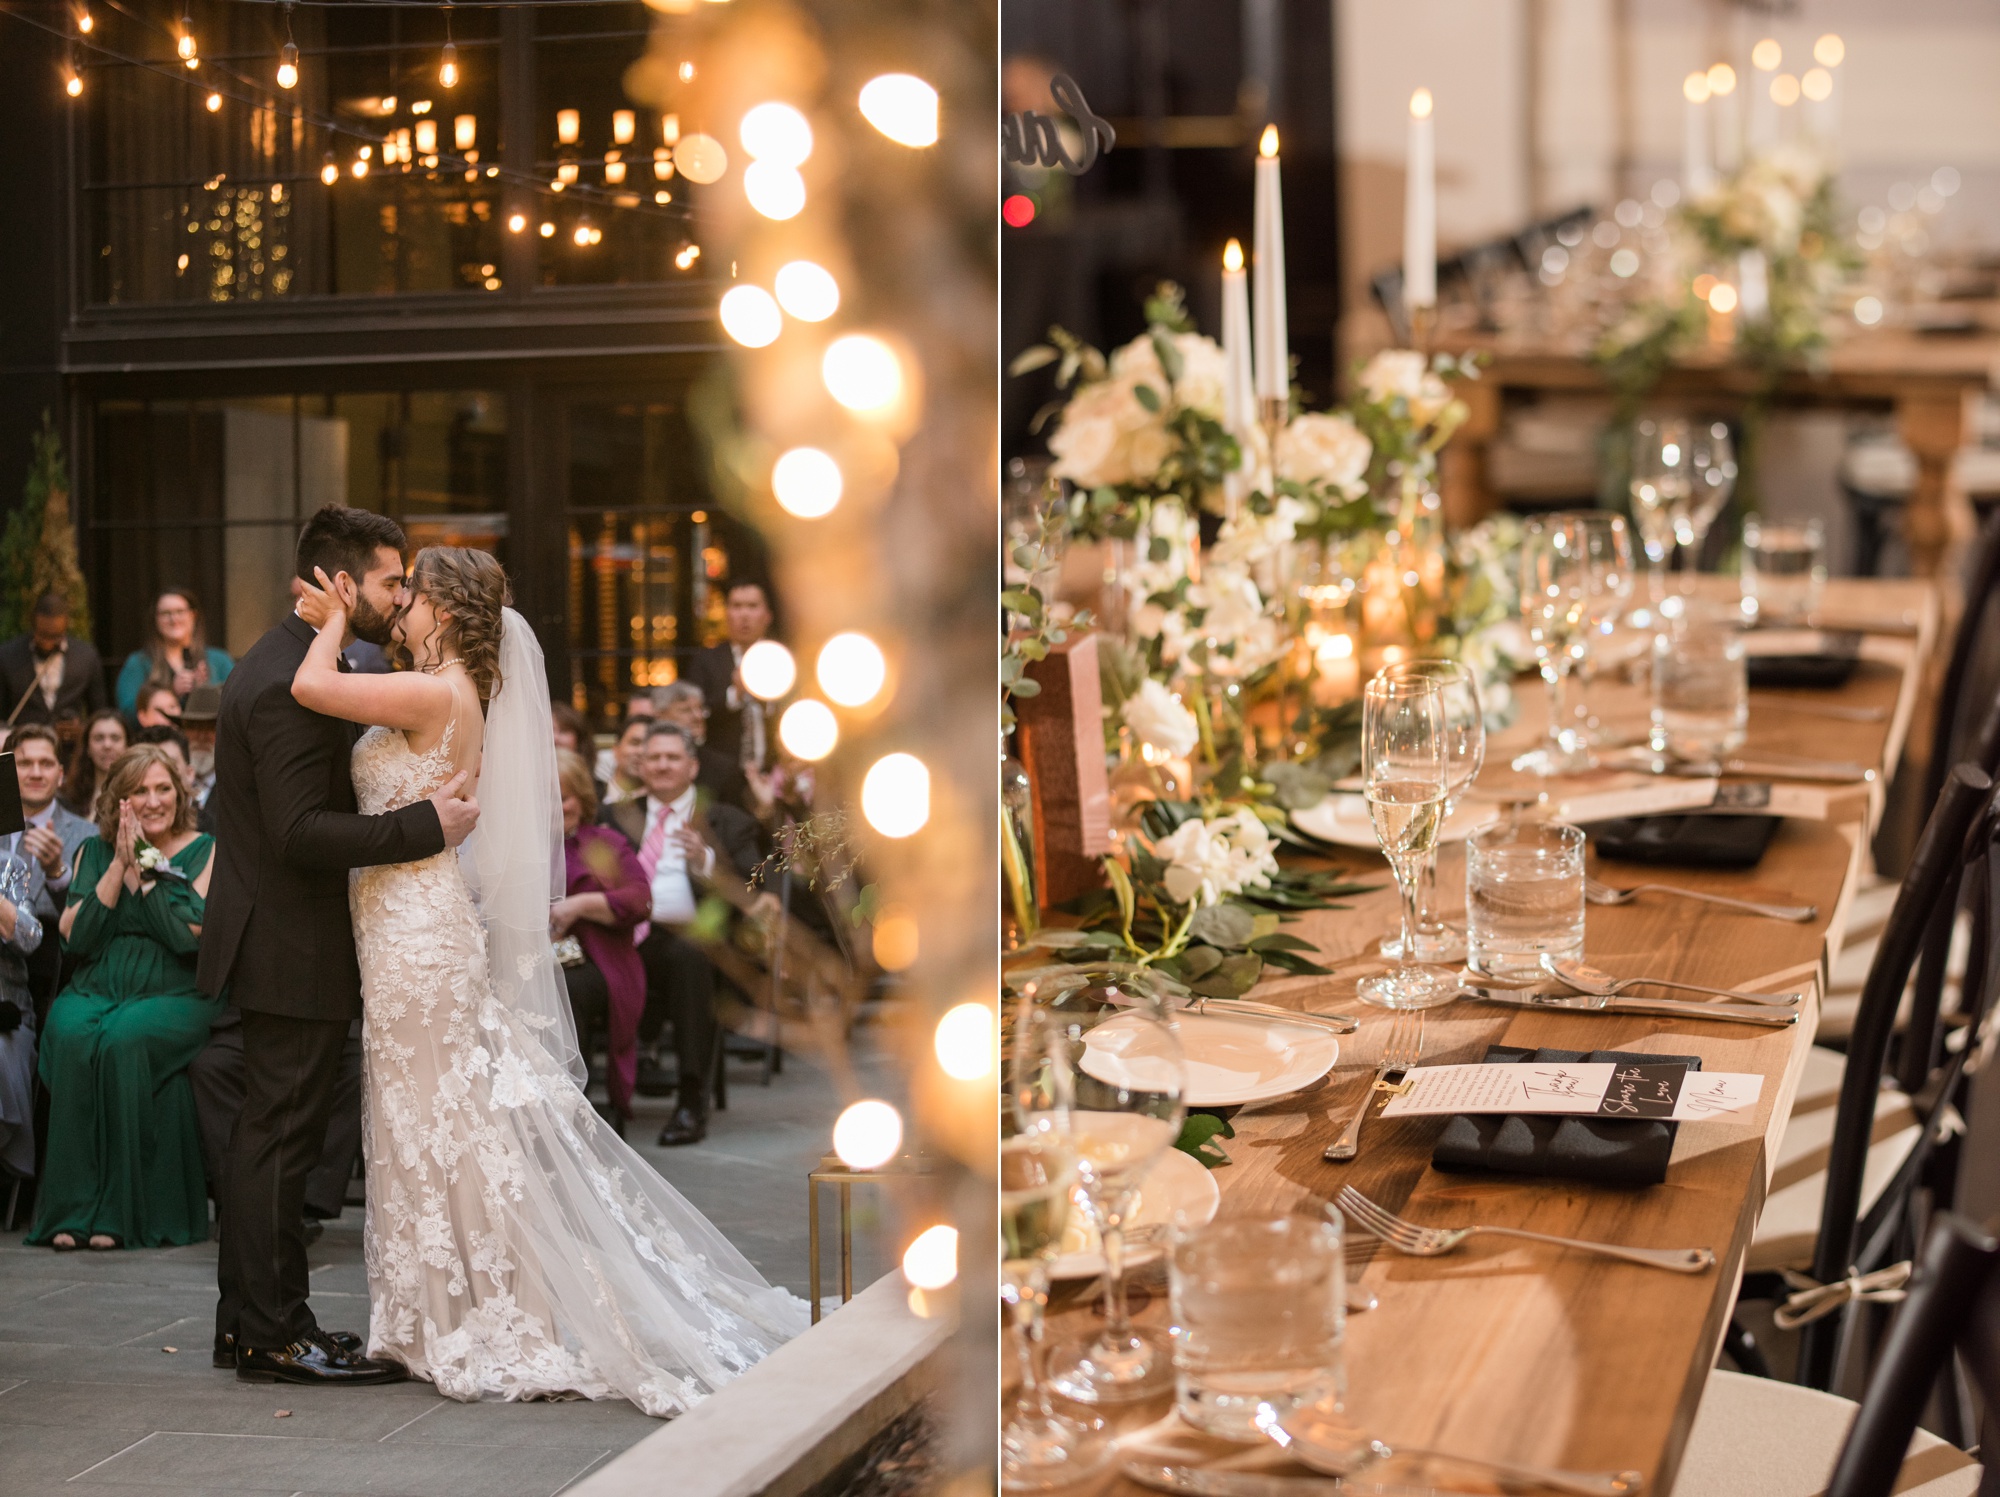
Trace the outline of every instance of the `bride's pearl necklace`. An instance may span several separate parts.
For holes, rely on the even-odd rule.
[[[459,657],[450,657],[428,665],[424,665],[417,667],[422,673],[435,675],[453,665],[463,664]]]

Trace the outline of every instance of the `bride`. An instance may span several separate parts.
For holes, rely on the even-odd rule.
[[[474,770],[485,816],[463,848],[417,862],[355,870],[349,886],[364,1005],[366,1195],[365,1256],[371,1301],[368,1356],[399,1362],[455,1400],[622,1396],[656,1417],[682,1412],[807,1326],[804,1302],[765,1282],[743,1255],[600,1119],[581,1088],[586,1074],[549,937],[549,904],[562,893],[561,817],[543,653],[525,620],[509,606],[505,572],[483,551],[432,547],[419,552],[396,635],[417,668],[387,676],[340,672],[338,652],[346,621],[327,579],[305,590],[299,611],[320,633],[294,679],[293,696],[308,709],[370,726],[355,744],[351,768],[361,811],[377,815],[428,796],[460,770]]]

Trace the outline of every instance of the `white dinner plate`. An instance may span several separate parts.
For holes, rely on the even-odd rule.
[[[1156,1159],[1140,1185],[1138,1207],[1127,1229],[1170,1225],[1176,1211],[1185,1213],[1189,1225],[1200,1226],[1212,1220],[1219,1207],[1219,1189],[1210,1170],[1188,1154],[1172,1147]],[[1061,1280],[1095,1277],[1106,1268],[1094,1228],[1085,1228],[1090,1246],[1061,1254],[1050,1264],[1050,1277]],[[1126,1257],[1128,1269],[1152,1262],[1167,1250],[1163,1239],[1129,1250]],[[1080,1206],[1074,1214],[1076,1220],[1085,1219]]]
[[[1330,1072],[1339,1054],[1338,1038],[1325,1028],[1289,1024],[1279,1020],[1225,1017],[1183,1011],[1175,1016],[1184,1062],[1184,1105],[1193,1108],[1239,1105],[1277,1098],[1299,1091]],[[1140,1021],[1121,1017],[1106,1021],[1087,1034],[1080,1066],[1086,1074],[1112,1084],[1143,1083],[1144,1071],[1157,1062],[1154,1056],[1131,1054],[1144,1031]]]
[[[1373,850],[1379,846],[1363,795],[1335,791],[1314,806],[1291,812],[1291,820],[1299,829],[1320,840],[1337,845]],[[1501,807],[1492,803],[1461,802],[1452,812],[1439,834],[1439,843],[1460,842],[1475,829],[1499,818]]]

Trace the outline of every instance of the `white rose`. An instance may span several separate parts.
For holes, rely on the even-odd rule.
[[[1170,398],[1175,402],[1220,420],[1223,414],[1227,363],[1221,347],[1212,339],[1197,333],[1176,333],[1168,336],[1182,363],[1180,380],[1169,381],[1163,369],[1151,334],[1142,335],[1113,352],[1109,367],[1114,377],[1131,377],[1135,382],[1149,384],[1165,403]]]
[[[1276,468],[1281,478],[1302,484],[1323,483],[1349,498],[1359,497],[1372,452],[1372,445],[1347,416],[1334,414],[1305,414],[1294,419],[1279,435],[1276,446]]]
[[[1083,486],[1119,485],[1152,477],[1172,445],[1159,414],[1144,409],[1133,392],[1137,379],[1117,376],[1082,386],[1064,409],[1059,427],[1048,441],[1056,460],[1051,473]]]
[[[1413,420],[1425,425],[1442,412],[1451,399],[1449,388],[1437,374],[1430,370],[1427,359],[1420,351],[1388,348],[1376,354],[1363,369],[1359,382],[1371,401],[1382,404],[1400,395],[1407,403]]]
[[[1253,812],[1243,808],[1230,817],[1186,822],[1155,846],[1155,851],[1168,865],[1164,880],[1169,897],[1179,903],[1215,904],[1222,898],[1252,887],[1268,887],[1277,870],[1273,838]]]
[[[1159,681],[1148,678],[1137,693],[1125,702],[1122,712],[1124,722],[1141,741],[1173,758],[1186,756],[1200,739],[1195,716]]]

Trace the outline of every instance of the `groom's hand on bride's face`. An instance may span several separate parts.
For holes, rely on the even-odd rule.
[[[461,797],[460,793],[468,780],[468,771],[461,771],[429,798],[436,810],[447,845],[452,848],[460,845],[476,827],[480,810],[475,797]]]

